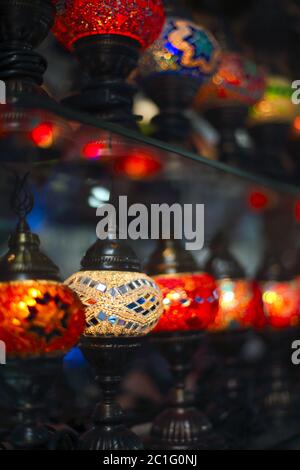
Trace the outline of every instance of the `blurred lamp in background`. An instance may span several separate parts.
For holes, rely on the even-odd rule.
[[[265,80],[262,71],[252,62],[247,59],[237,52],[226,51],[222,53],[221,64],[218,70],[210,80],[200,88],[195,103],[196,109],[200,112],[204,112],[209,121],[217,128],[220,133],[220,159],[229,162],[241,164],[248,163],[242,161],[236,138],[236,131],[243,128],[245,124],[249,107],[258,101],[263,95],[265,87]]]
[[[213,276],[216,280],[218,288],[219,304],[218,314],[212,327],[213,330],[220,331],[230,329],[239,329],[264,326],[265,322],[263,312],[260,289],[254,281],[247,280],[243,269],[235,258],[230,252],[228,248],[228,238],[222,234],[218,234],[211,244],[211,254],[205,266],[205,270]]]
[[[271,75],[267,77],[266,88],[264,95],[250,110],[248,122],[248,128],[256,146],[256,168],[265,174],[285,181],[291,181],[294,177],[294,173],[293,164],[290,157],[287,152],[288,141],[294,120],[299,112],[297,107],[292,101],[292,95],[293,91],[290,80],[284,77]]]
[[[151,121],[155,129],[154,137],[184,146],[189,146],[190,128],[189,120],[183,113],[190,107],[199,88],[205,81],[214,74],[218,67],[220,52],[218,44],[212,35],[202,27],[189,20],[188,15],[178,14],[175,3],[175,7],[167,9],[168,16],[164,29],[160,37],[141,57],[138,70],[138,81],[147,97],[151,98],[160,109],[160,113]]]

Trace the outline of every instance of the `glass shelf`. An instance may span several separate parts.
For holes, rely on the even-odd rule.
[[[197,154],[164,142],[146,136],[134,130],[128,129],[118,125],[106,122],[87,114],[72,110],[42,96],[22,96],[15,107],[7,111],[15,119],[17,110],[24,110],[25,118],[21,125],[31,130],[40,123],[51,123],[59,129],[56,135],[54,130],[54,145],[38,150],[32,141],[27,150],[28,156],[24,157],[24,141],[19,130],[10,126],[11,136],[10,140],[20,140],[21,154],[16,154],[17,161],[30,161],[36,165],[45,166],[58,161],[62,163],[81,163],[86,164],[87,160],[78,149],[76,154],[76,147],[73,152],[68,152],[70,142],[84,144],[95,137],[95,141],[104,139],[104,145],[115,140],[117,144],[115,148],[111,148],[108,156],[113,158],[117,155],[119,150],[118,143],[128,149],[148,150],[155,153],[160,160],[169,164],[165,166],[164,176],[167,178],[173,175],[167,173],[172,160],[174,174],[176,170],[176,161],[184,167],[186,176],[193,172],[193,161],[201,170],[201,174],[206,181],[210,178],[217,178],[232,177],[236,183],[237,179],[252,183],[292,195],[300,194],[300,189],[297,185],[284,183],[219,161],[209,159]],[[12,162],[12,153],[3,151],[9,140],[4,141],[2,136],[0,151],[0,162]],[[78,131],[79,127],[84,127],[79,141]],[[97,163],[102,165],[103,154]],[[99,134],[97,129],[104,132]],[[7,137],[6,132],[3,137]]]
[[[253,275],[263,249],[262,223],[265,213],[277,214],[293,238],[297,236],[298,226],[294,216],[294,209],[300,193],[300,188],[260,176],[216,161],[212,161],[174,146],[144,136],[132,130],[123,128],[71,110],[41,97],[22,97],[14,109],[2,110],[2,120],[5,124],[0,141],[0,163],[2,167],[0,179],[0,194],[2,202],[0,210],[0,235],[4,245],[8,231],[12,226],[9,220],[9,200],[11,188],[11,169],[31,166],[36,205],[30,220],[33,229],[39,232],[50,255],[62,268],[63,275],[67,276],[78,268],[80,259],[85,250],[94,239],[97,221],[96,206],[108,200],[115,203],[119,195],[127,195],[129,204],[142,203],[146,205],[178,202],[182,204],[205,204],[205,237],[206,247],[214,236],[221,231],[232,234],[237,254],[249,275]],[[142,260],[146,260],[155,243],[137,240],[135,247]],[[261,198],[267,198],[268,204],[264,211],[260,210]],[[205,255],[205,250],[196,254],[200,262]],[[13,127],[12,123],[18,121],[20,125]]]

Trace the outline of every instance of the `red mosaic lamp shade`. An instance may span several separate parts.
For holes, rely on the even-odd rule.
[[[155,280],[163,295],[163,313],[153,333],[184,332],[206,330],[213,324],[217,313],[218,307],[217,285],[213,277],[205,273],[199,272],[197,264],[190,252],[184,249],[182,245],[176,240],[160,240],[156,249],[152,254],[148,263],[148,271]]]
[[[231,252],[228,246],[228,234],[218,233],[211,243],[211,254],[206,264],[206,271],[213,275],[217,283],[217,289],[219,300],[219,309],[214,323],[212,327],[212,331],[219,331],[231,329],[260,328],[265,325],[265,320],[260,289],[258,283],[247,279],[244,270],[240,265]]]
[[[38,236],[31,232],[25,218],[26,214],[30,213],[33,204],[30,194],[26,192],[23,179],[16,192],[14,204],[14,209],[19,216],[19,221],[15,231],[10,236],[7,253],[0,260],[0,339],[5,342],[8,357],[27,358],[33,358],[55,356],[61,356],[75,345],[78,341],[85,328],[85,319],[84,308],[79,299],[71,290],[60,282],[59,269],[40,249],[40,241]]]
[[[81,303],[71,290],[58,282],[37,280],[31,281],[0,282],[0,337],[5,343],[8,356],[17,357],[34,357],[63,354],[72,348],[77,342],[85,327],[85,320],[83,307]]]
[[[276,328],[286,328],[300,325],[300,304],[299,283],[295,280],[288,281],[276,281],[262,282],[261,284],[263,304],[267,325]]]
[[[224,52],[221,59],[221,64],[218,70],[211,80],[202,86],[196,99],[196,107],[210,109],[210,108],[226,106],[239,105],[252,106],[261,99],[265,90],[266,82],[261,70],[253,63],[239,54],[231,52]]]
[[[163,303],[164,311],[153,333],[172,332],[182,331],[180,332],[205,330],[209,328],[214,322],[218,309],[218,302],[217,287],[214,278],[204,273],[180,273],[176,274],[155,276],[154,278],[163,295]]]
[[[153,43],[159,35],[164,24],[165,18],[164,10],[162,0],[136,0],[132,1],[126,0],[67,0],[61,9],[59,0],[53,0],[57,7],[57,13],[53,31],[58,40],[68,49],[72,49],[74,43],[80,39],[96,35],[118,35],[127,37],[137,41],[141,46],[144,50]]]
[[[229,329],[260,328],[265,327],[266,321],[263,308],[261,291],[258,284],[255,282],[243,279],[222,279],[217,282],[218,286],[219,306],[218,312],[215,321],[211,330],[218,331]]]

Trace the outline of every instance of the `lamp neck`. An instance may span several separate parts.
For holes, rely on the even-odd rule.
[[[35,47],[39,46],[46,37],[53,23],[54,19],[55,10],[51,0],[15,0],[12,2],[8,0],[0,0],[0,79],[6,82],[8,98],[12,94],[26,92],[30,91],[36,93],[39,85],[43,84],[43,75],[47,67],[47,62],[41,55],[34,51]]]
[[[136,127],[136,118],[132,113],[133,99],[135,91],[134,87],[127,83],[127,79],[137,66],[140,50],[140,46],[137,41],[127,37],[116,35],[97,35],[81,39],[76,42],[74,46],[74,52],[83,70],[85,77],[85,82],[79,95],[72,96],[64,100],[64,104],[73,108],[91,113],[100,118],[112,122],[119,123],[128,127]]]

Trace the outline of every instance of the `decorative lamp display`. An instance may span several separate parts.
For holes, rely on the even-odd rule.
[[[199,109],[208,109],[217,107],[238,105],[251,106],[261,99],[265,90],[265,78],[262,72],[255,64],[238,53],[232,52],[224,52],[221,57],[221,63],[219,69],[210,80],[200,88],[198,95],[196,99],[196,104]]]
[[[136,67],[141,51],[150,46],[159,35],[163,27],[165,18],[162,0],[139,0],[132,2],[125,0],[109,0],[105,2],[94,0],[88,2],[81,0],[73,0],[65,3],[61,9],[60,2],[55,0],[57,7],[57,13],[53,31],[58,40],[68,49],[72,50],[78,58],[81,67],[88,77],[87,83],[83,86],[80,94],[68,98],[63,102],[70,107],[87,111],[107,120],[119,123],[126,126],[135,127],[136,118],[132,113],[133,96],[135,91],[133,87],[127,83],[127,79]]]
[[[135,254],[124,241],[110,238],[106,240],[98,240],[87,252],[82,261],[82,270],[69,278],[66,282],[79,296],[86,308],[86,328],[81,340],[80,346],[86,358],[97,371],[96,375],[103,392],[103,400],[96,408],[93,427],[80,438],[80,449],[99,450],[138,450],[143,447],[139,438],[131,431],[125,427],[121,409],[115,398],[117,386],[121,380],[121,376],[131,356],[140,346],[140,337],[146,335],[155,327],[162,312],[162,295],[156,283],[146,275],[141,272],[141,266]]]
[[[256,283],[246,279],[244,271],[229,249],[228,244],[228,236],[222,232],[216,235],[210,245],[211,253],[205,267],[206,271],[215,277],[218,286],[219,308],[209,339],[212,350],[216,357],[216,362],[220,364],[219,375],[216,382],[217,396],[222,395],[222,400],[211,399],[210,407],[213,418],[217,422],[231,444],[235,445],[237,425],[239,430],[239,440],[246,440],[251,432],[254,419],[253,409],[246,399],[248,395],[247,384],[244,379],[243,374],[244,365],[241,360],[241,356],[248,339],[249,329],[262,328],[265,324],[260,289]],[[237,414],[237,421],[231,418]]]
[[[215,73],[219,64],[220,50],[217,42],[210,32],[192,22],[188,19],[170,14],[167,19],[164,29],[160,37],[141,57],[138,70],[138,80],[146,95],[156,103],[160,109],[161,113],[152,120],[154,127],[158,129],[157,136],[170,141],[178,139],[183,142],[190,129],[189,123],[184,116],[184,111],[191,106],[193,100],[200,86]]]
[[[219,309],[212,329],[216,331],[230,329],[240,329],[252,327],[262,327],[265,323],[262,305],[260,288],[255,281],[246,280],[244,271],[236,259],[229,251],[227,237],[222,234],[218,234],[211,243],[211,254],[205,266],[206,271],[213,275],[216,280],[218,286],[217,290],[219,298]]]
[[[83,270],[71,276],[65,283],[78,294],[86,310],[86,329],[84,335],[89,336],[139,336],[148,334],[156,325],[162,312],[162,299],[160,290],[156,283],[146,275],[141,273],[139,263],[135,261],[129,248],[125,247],[124,256],[131,256],[132,262],[116,263],[116,269],[107,269],[109,258],[109,252],[113,251],[117,261],[119,250],[123,249],[118,241],[112,241],[106,244],[98,240],[88,251],[82,262]]]
[[[69,450],[74,449],[73,434],[63,427],[57,432],[49,426],[42,425],[48,420],[43,415],[45,404],[45,396],[53,382],[53,378],[61,366],[61,357],[77,343],[85,327],[85,318],[83,306],[74,292],[60,282],[58,269],[40,249],[39,237],[32,233],[26,221],[26,217],[33,209],[33,198],[26,188],[28,173],[23,177],[16,176],[16,184],[11,206],[19,219],[18,224],[9,241],[9,250],[0,260],[0,339],[5,342],[7,362],[2,374],[2,383],[6,392],[14,398],[15,423],[6,439],[12,449],[62,449]]]
[[[181,247],[180,243],[174,240],[161,241],[157,249],[152,255],[148,264],[148,272],[150,272],[160,288],[163,295],[163,313],[154,331],[155,333],[162,332],[183,332],[204,330],[214,323],[218,308],[218,302],[217,287],[213,277],[205,273],[198,272],[198,267],[191,255]]]
[[[290,273],[286,269],[278,256],[274,254],[267,254],[260,269],[259,270],[257,276],[262,292],[263,307],[267,325],[273,328],[284,328],[296,326],[300,325],[300,300],[299,285]]]
[[[212,79],[202,86],[195,101],[195,106],[197,110],[201,112],[205,111],[205,115],[207,118],[220,133],[219,148],[219,159],[233,164],[244,165],[248,160],[245,154],[245,149],[240,146],[236,137],[236,132],[246,124],[249,108],[261,98],[265,89],[265,80],[262,71],[253,63],[238,53],[234,52],[225,51],[222,56],[220,67]]]
[[[298,113],[298,108],[292,101],[293,88],[292,90],[290,80],[283,77],[277,76],[269,76],[266,81],[266,88],[264,94],[258,102],[251,107],[249,118],[249,125],[252,126],[270,123],[286,123],[291,124]]]
[[[77,296],[67,287],[60,282],[58,268],[39,249],[40,242],[38,236],[32,233],[25,219],[25,214],[19,213],[19,222],[15,231],[11,236],[9,242],[9,251],[0,259],[0,337],[5,343],[8,356],[21,358],[62,355],[76,344],[84,329],[85,324],[84,309]],[[29,213],[32,207],[30,203],[28,210]]]
[[[210,422],[194,403],[193,392],[186,390],[186,378],[191,369],[193,356],[200,345],[204,329],[213,323],[218,310],[218,301],[216,293],[216,284],[212,277],[206,274],[198,273],[199,269],[192,255],[182,247],[180,242],[176,240],[163,240],[158,242],[157,248],[149,259],[147,270],[155,279],[162,291],[163,297],[164,312],[150,339],[168,361],[173,375],[175,384],[171,391],[169,400],[166,407],[154,420],[151,431],[151,448],[157,449],[162,448],[170,450],[181,449],[205,449],[224,446],[221,438],[214,433]]]
[[[294,166],[292,154],[292,150],[289,146],[290,135],[293,122],[298,113],[298,106],[293,104],[292,97],[293,90],[290,81],[286,78],[279,76],[270,76],[267,80],[267,87],[263,98],[251,108],[248,120],[248,129],[256,148],[257,160],[255,166],[263,173],[274,178],[286,181],[291,181],[294,177]]]

